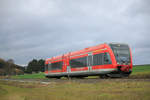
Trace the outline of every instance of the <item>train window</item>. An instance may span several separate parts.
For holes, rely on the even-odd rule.
[[[48,71],[48,64],[46,64],[45,67],[45,71]]]
[[[70,60],[70,66],[73,68],[82,67],[86,67],[87,65],[87,57],[83,57],[79,58]]]
[[[48,70],[51,70],[51,64],[49,62],[48,66]]]
[[[130,63],[131,59],[130,54],[130,50],[128,45],[124,44],[109,44],[114,53],[115,57],[117,61],[117,63],[121,64],[124,63]]]
[[[112,64],[111,59],[109,53],[105,53],[104,56],[104,64]]]
[[[98,65],[103,65],[104,57],[104,53],[100,53],[100,54],[93,55],[93,66]]]
[[[63,63],[61,62],[57,62],[55,63],[51,63],[51,65],[49,69],[50,70],[57,70],[60,69],[58,70],[62,69],[62,67]]]

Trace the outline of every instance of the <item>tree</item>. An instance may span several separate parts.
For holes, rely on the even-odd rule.
[[[13,59],[9,59],[6,63],[6,68],[5,68],[7,75],[14,75],[15,73],[15,69],[14,71],[15,66],[14,61]]]
[[[44,72],[45,60],[41,59],[38,61],[38,63],[40,67],[39,71],[40,70],[42,72]]]
[[[32,73],[32,72],[36,72],[36,74],[39,70],[38,61],[35,59],[34,59],[30,62],[29,63],[27,68],[27,72]]]
[[[29,62],[27,68],[25,72],[28,73],[36,72],[36,73],[40,72],[44,72],[44,62],[46,62],[42,59],[38,60],[34,59],[33,60]]]
[[[6,63],[3,59],[0,58],[0,70],[2,67],[3,69]]]
[[[15,75],[19,73],[20,74],[24,74],[24,69],[23,71],[24,68],[20,66],[15,64],[13,59],[10,59],[6,61],[0,58],[0,75]],[[18,73],[16,71],[17,69]],[[20,71],[19,72],[19,70],[20,70]]]

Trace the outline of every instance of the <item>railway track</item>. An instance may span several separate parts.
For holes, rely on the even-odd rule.
[[[73,82],[82,83],[93,83],[106,82],[104,81],[109,82],[133,82],[138,81],[136,82],[141,81],[146,81],[150,82],[150,79],[136,79],[124,78],[106,79],[93,78],[89,79],[88,78],[80,79],[72,78],[74,79],[0,79],[0,80],[4,81],[8,81],[23,82],[35,82],[45,84],[49,84],[54,82],[57,83]]]

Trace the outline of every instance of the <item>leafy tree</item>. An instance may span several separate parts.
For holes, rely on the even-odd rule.
[[[44,72],[44,70],[45,60],[41,59],[38,61],[38,63],[40,67],[40,71],[43,72]]]
[[[4,60],[0,58],[0,69],[3,68],[4,68],[5,64],[6,64]]]
[[[46,62],[42,59],[38,60],[34,59],[28,63],[27,70],[24,72],[29,73],[36,72],[36,73],[40,72],[44,72],[44,62]]]

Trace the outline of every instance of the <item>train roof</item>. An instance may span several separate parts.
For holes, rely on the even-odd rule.
[[[101,44],[94,46],[82,49],[82,50],[75,51],[71,52],[58,56],[52,57],[45,60],[47,61],[51,61],[59,59],[62,59],[63,57],[77,55],[82,53],[86,53],[91,51],[94,50],[101,48],[105,47],[103,46],[107,44],[106,43],[102,44]]]

